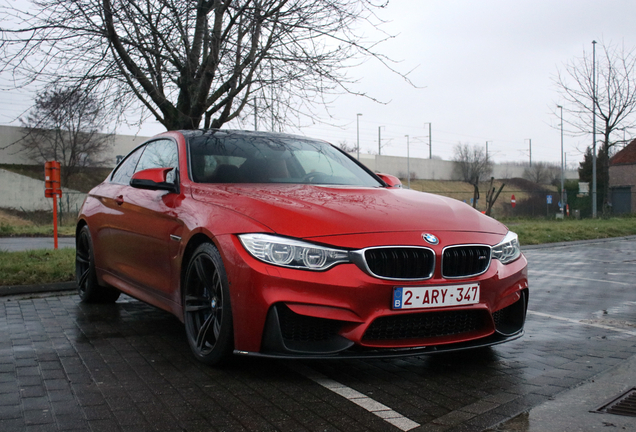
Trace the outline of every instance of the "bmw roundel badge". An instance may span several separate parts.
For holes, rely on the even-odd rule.
[[[435,235],[427,233],[423,233],[422,236],[423,239],[428,243],[433,245],[437,245],[439,242],[439,240]]]

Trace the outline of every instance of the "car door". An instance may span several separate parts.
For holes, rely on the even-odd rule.
[[[173,299],[176,288],[171,281],[173,273],[172,266],[173,259],[177,254],[183,226],[178,217],[180,201],[178,194],[162,190],[139,189],[125,184],[116,198],[122,217],[116,218],[117,224],[113,224],[109,238],[112,267],[118,277],[154,295]],[[176,143],[169,139],[159,139],[146,144],[134,172],[150,168],[175,168],[169,175],[168,181],[177,182],[178,152]]]

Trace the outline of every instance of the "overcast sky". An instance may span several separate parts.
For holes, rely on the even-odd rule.
[[[351,71],[352,76],[359,78],[358,89],[388,103],[379,104],[360,97],[340,96],[331,109],[338,127],[321,124],[288,131],[327,140],[335,144],[345,141],[350,145],[356,144],[356,114],[360,112],[360,144],[362,153],[378,152],[378,127],[382,125],[383,154],[406,156],[406,134],[410,136],[410,157],[428,157],[428,122],[432,122],[432,139],[433,155],[452,160],[454,147],[458,142],[483,145],[488,141],[490,156],[496,161],[528,161],[528,139],[532,139],[532,161],[560,161],[560,142],[559,121],[552,113],[560,101],[553,79],[557,71],[567,62],[592,50],[592,42],[622,44],[629,49],[636,47],[636,0],[482,0],[478,1],[420,0],[390,0],[389,5],[379,12],[379,16],[389,21],[383,29],[397,37],[383,44],[380,51],[401,62],[396,67],[402,71],[415,70],[408,76],[418,88],[413,87],[372,60]],[[11,124],[12,115],[30,104],[24,97],[18,102],[6,93],[0,105],[0,124]],[[591,137],[566,137],[565,144],[568,164],[572,165],[582,159],[581,150],[591,143]],[[148,121],[138,135],[150,135],[163,131],[161,126]]]

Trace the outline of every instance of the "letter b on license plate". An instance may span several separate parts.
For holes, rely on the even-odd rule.
[[[475,304],[479,302],[480,287],[478,283],[473,284],[453,285],[426,287],[395,287],[393,298],[393,309],[416,309],[442,307]]]

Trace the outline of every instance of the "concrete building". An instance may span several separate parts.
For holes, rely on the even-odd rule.
[[[613,212],[615,214],[636,213],[636,139],[616,154],[610,159],[609,178],[610,193]]]

